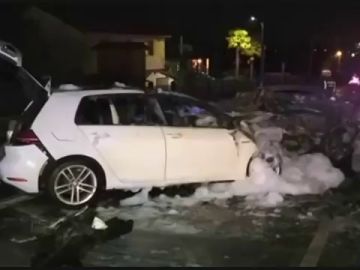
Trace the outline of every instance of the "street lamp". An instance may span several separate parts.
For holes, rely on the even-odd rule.
[[[337,50],[339,51],[336,51],[335,56],[336,59],[337,57],[338,65],[337,69],[338,67],[338,72],[340,72],[341,62],[341,60],[343,53],[341,50]]]
[[[340,58],[342,57],[342,51],[338,50],[335,55],[335,57]]]
[[[260,21],[261,33],[261,41],[260,39],[261,47],[261,55],[260,72],[260,88],[263,88],[264,84],[264,77],[265,59],[265,54],[264,37],[264,22]],[[255,22],[259,20],[254,16],[251,16],[250,19],[251,22]]]

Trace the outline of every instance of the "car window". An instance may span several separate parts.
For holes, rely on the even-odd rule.
[[[146,121],[146,117],[144,99],[138,95],[119,95],[111,99],[115,107],[118,114],[118,119],[119,125],[143,125]]]
[[[146,126],[161,125],[165,123],[165,119],[162,115],[162,112],[158,103],[156,99],[152,98],[149,98],[144,95],[130,94],[132,95],[119,95],[112,98],[112,101],[116,109],[118,116],[119,125],[142,125]]]
[[[107,98],[99,97],[84,97],[80,103],[76,116],[75,122],[79,125],[112,125],[113,123],[111,113],[109,100]]]
[[[202,105],[192,100],[181,97],[177,97],[165,95],[159,95],[158,99],[166,120],[168,126],[183,127],[218,127],[218,122],[216,116],[208,110]]]
[[[165,118],[160,115],[162,109],[156,107],[157,103],[156,99],[148,100],[144,95],[132,94],[126,95],[125,93],[120,95],[96,96],[84,98],[80,103],[76,118],[76,123],[79,125],[121,125],[125,126],[130,125],[141,125],[145,126],[160,125],[165,124]]]

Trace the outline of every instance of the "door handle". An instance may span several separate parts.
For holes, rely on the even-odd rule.
[[[176,139],[180,138],[184,135],[181,133],[168,133],[167,136],[168,134],[171,138]]]
[[[110,137],[109,133],[105,132],[97,133],[99,132],[93,132],[90,134],[96,137],[105,138]]]

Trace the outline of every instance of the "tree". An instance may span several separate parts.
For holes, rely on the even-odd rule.
[[[251,58],[252,60],[254,56],[260,56],[261,52],[261,45],[256,40],[251,38],[249,35],[248,31],[247,31],[243,29],[235,29],[229,31],[229,35],[227,36],[228,46],[230,48],[235,48],[236,50],[236,55],[235,64],[236,62],[235,71],[235,75],[238,79],[239,76],[240,56],[240,54],[242,54],[247,56]],[[253,63],[251,60],[250,62],[251,66]]]

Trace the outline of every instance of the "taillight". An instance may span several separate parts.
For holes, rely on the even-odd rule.
[[[11,142],[12,145],[28,145],[33,144],[39,146],[40,148],[44,148],[43,147],[39,139],[33,130],[23,130],[14,134],[12,139]]]
[[[11,145],[15,146],[34,145],[36,146],[43,152],[48,156],[49,156],[49,154],[44,146],[33,130],[29,129],[25,129],[14,133],[10,142]]]

